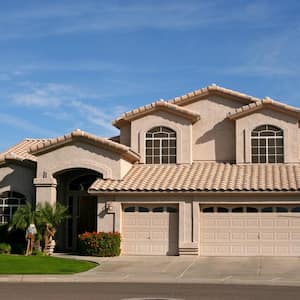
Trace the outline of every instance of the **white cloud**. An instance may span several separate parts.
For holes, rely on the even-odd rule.
[[[116,117],[122,107],[121,106],[107,105],[105,103],[99,96],[98,100],[99,106],[89,103],[89,94],[85,95],[82,91],[71,86],[54,83],[41,84],[37,83],[27,83],[22,84],[23,91],[11,96],[14,105],[27,107],[28,109],[37,110],[41,113],[49,118],[59,121],[65,124],[72,123],[74,127],[78,127],[78,125],[85,127],[101,127],[106,135],[115,134],[116,130],[111,124],[112,118]]]
[[[72,1],[62,1],[54,3],[50,5],[37,3],[34,7],[16,7],[14,11],[8,12],[4,10],[0,14],[0,38],[23,38],[74,33],[89,31],[112,31],[116,30],[129,31],[139,31],[145,29],[158,29],[181,30],[211,26],[230,25],[238,23],[248,23],[252,26],[258,26],[262,27],[267,26],[274,25],[272,11],[273,13],[273,3],[266,4],[259,1],[255,1],[249,4],[234,3],[230,6],[225,2],[221,0],[213,1],[154,1],[148,2],[134,1],[124,4],[122,2],[108,1],[90,1],[85,4]],[[1,28],[10,28],[10,30],[1,30]]]
[[[24,131],[29,132],[32,134],[39,135],[43,137],[45,136],[49,137],[50,136],[56,136],[57,134],[56,132],[51,130],[45,129],[26,120],[9,114],[0,113],[0,123],[3,124],[16,128],[20,130],[20,129]]]

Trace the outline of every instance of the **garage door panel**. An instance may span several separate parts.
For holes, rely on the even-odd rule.
[[[273,212],[269,213],[264,213],[258,210],[258,212],[247,212],[245,207],[242,212],[234,213],[229,206],[228,213],[218,213],[216,208],[205,213],[201,212],[200,217],[200,235],[199,237],[200,243],[199,247],[200,251],[200,255],[209,256],[272,256],[276,255],[281,256],[300,256],[300,214],[294,213],[276,213],[276,207],[273,208]]]
[[[178,213],[172,212],[167,212],[166,206],[162,211],[152,211],[153,206],[143,205],[144,211],[140,213],[136,207],[135,212],[126,212],[126,207],[125,205],[123,214],[122,241],[122,253],[129,255],[174,255],[178,254]]]

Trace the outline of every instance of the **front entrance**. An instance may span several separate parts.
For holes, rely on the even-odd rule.
[[[90,232],[97,231],[97,197],[88,194],[88,189],[95,180],[102,175],[90,170],[80,169],[75,170],[70,170],[65,172],[58,177],[58,199],[63,199],[62,203],[68,207],[69,218],[67,220],[65,224],[59,231],[58,246],[59,250],[69,250],[76,251],[77,247],[78,235],[85,232]]]
[[[201,208],[200,221],[200,256],[300,256],[300,206],[286,206],[282,205],[272,206],[223,206],[210,206]]]

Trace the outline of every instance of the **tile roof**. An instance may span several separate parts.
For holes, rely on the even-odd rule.
[[[222,87],[215,84],[212,84],[208,86],[188,93],[178,97],[168,100],[168,102],[173,104],[180,105],[184,105],[200,97],[204,97],[210,94],[217,94],[230,96],[240,100],[247,103],[252,102],[260,101],[260,99],[246,94]]]
[[[45,139],[31,139],[27,138],[10,148],[4,152],[0,154],[0,162],[4,162],[7,160],[17,160],[21,161],[25,160],[36,161],[36,157],[29,153],[29,151],[30,147],[35,146],[49,140]]]
[[[120,154],[123,158],[131,162],[135,162],[139,160],[140,156],[128,147],[126,146],[108,139],[99,137],[85,132],[78,129],[63,136],[44,141],[35,145],[31,146],[29,152],[33,154],[37,155],[56,148],[71,142],[75,140],[83,140],[90,143],[115,152]]]
[[[163,192],[178,191],[185,192],[218,191],[229,191],[300,191],[300,164],[251,164],[239,165],[223,163],[194,163],[190,165],[186,164],[179,165],[169,164],[153,165],[136,164],[132,168],[122,180],[100,179],[96,180],[89,189],[90,192]]]
[[[229,118],[232,119],[237,119],[246,115],[250,114],[250,113],[261,109],[267,107],[283,111],[292,115],[299,118],[300,120],[300,109],[285,104],[274,100],[268,97],[265,97],[265,98],[261,100],[254,103],[252,103],[236,109],[233,113],[229,113]]]
[[[150,112],[161,109],[167,110],[175,114],[181,115],[183,117],[192,121],[193,123],[200,119],[200,115],[197,113],[165,101],[162,99],[147,105],[138,108],[127,112],[123,114],[112,122],[113,125],[119,128],[122,124],[134,119],[138,118]]]

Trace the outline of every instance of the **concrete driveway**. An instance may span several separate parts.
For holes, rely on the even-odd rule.
[[[89,271],[72,275],[20,275],[0,276],[0,281],[21,282],[134,282],[163,283],[202,283],[225,284],[252,284],[300,286],[300,258],[296,257],[292,258],[284,257],[207,257],[145,256],[123,256],[111,258],[105,258],[74,256],[63,254],[56,254],[56,256],[67,258],[72,258],[97,262],[100,265]]]
[[[300,258],[296,257],[292,258],[284,257],[185,257],[149,256],[145,257],[141,256],[122,256],[113,258],[97,258],[85,257],[85,259],[92,260],[98,262],[99,266],[94,269],[76,276],[79,276],[81,281],[125,282],[178,282],[201,283],[234,283],[288,285],[300,285]]]

